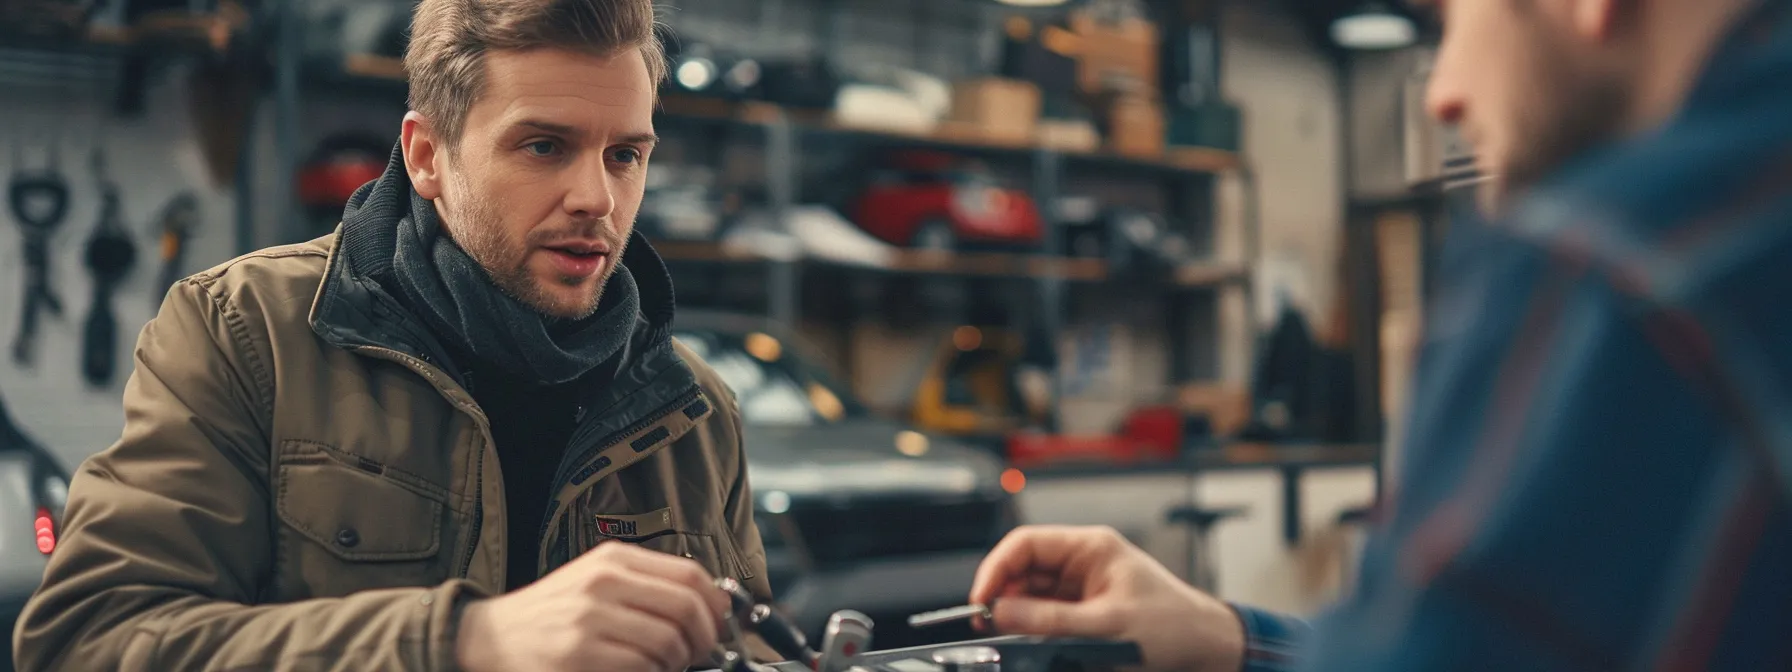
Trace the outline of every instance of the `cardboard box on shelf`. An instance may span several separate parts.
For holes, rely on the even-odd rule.
[[[1116,153],[1128,156],[1144,158],[1156,158],[1164,155],[1166,144],[1166,131],[1164,114],[1161,105],[1157,100],[1141,96],[1129,96],[1118,99],[1110,106],[1108,116],[1108,147]]]
[[[997,78],[983,78],[957,82],[954,86],[950,119],[974,126],[983,137],[991,141],[1025,143],[1033,141],[1042,106],[1040,89],[1035,85],[1025,81]]]
[[[1098,95],[1111,90],[1110,82],[1116,77],[1147,82],[1154,91],[1159,78],[1160,36],[1156,24],[1141,18],[1125,18],[1115,21],[1104,20],[1085,11],[1072,14],[1070,22],[1072,32],[1079,38],[1078,85],[1085,93]]]

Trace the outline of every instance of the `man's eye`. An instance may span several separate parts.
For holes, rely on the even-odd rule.
[[[641,153],[637,150],[625,148],[614,151],[612,160],[622,163],[638,163],[641,159]]]
[[[557,148],[553,142],[549,141],[538,141],[526,145],[524,148],[532,154],[541,157],[551,156]]]

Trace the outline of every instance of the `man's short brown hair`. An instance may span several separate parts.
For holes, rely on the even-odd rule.
[[[668,66],[659,36],[653,0],[421,0],[416,6],[404,64],[409,81],[409,106],[429,119],[438,134],[454,146],[461,135],[468,112],[483,91],[485,80],[484,55],[492,50],[558,48],[609,56],[627,49],[640,49],[655,87],[664,77]]]

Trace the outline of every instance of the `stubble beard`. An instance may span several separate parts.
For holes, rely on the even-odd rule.
[[[1482,185],[1479,200],[1484,211],[1497,214],[1507,209],[1518,196],[1565,167],[1584,153],[1615,140],[1620,136],[1622,120],[1632,97],[1630,87],[1617,75],[1563,66],[1576,60],[1565,50],[1550,44],[1534,51],[1529,64],[1537,94],[1527,105],[1513,111],[1512,129],[1518,140],[1513,146],[1502,170]]]
[[[528,253],[534,246],[526,240],[517,241],[503,224],[495,204],[481,196],[463,181],[458,191],[464,196],[456,212],[444,220],[456,242],[488,275],[499,291],[552,321],[563,320],[578,321],[595,314],[601,302],[603,290],[612,275],[619,269],[627,241],[612,241],[612,253],[590,299],[573,311],[561,311],[550,292],[528,269]],[[585,278],[562,276],[554,280],[567,287],[576,287],[586,282]],[[457,181],[465,180],[457,175]]]

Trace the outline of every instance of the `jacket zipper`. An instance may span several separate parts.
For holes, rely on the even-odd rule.
[[[470,541],[460,561],[457,573],[460,578],[467,578],[470,573],[470,566],[476,551],[483,525],[483,484],[484,448],[495,445],[488,424],[482,413],[474,413],[467,404],[449,398],[445,387],[432,370],[440,370],[429,362],[393,349],[376,346],[359,346],[356,350],[403,364],[422,376],[436,388],[440,394],[459,410],[473,419],[480,430],[485,443],[476,462],[474,496],[474,508],[471,528]]]
[[[548,535],[550,524],[556,514],[566,503],[560,500],[558,494],[563,487],[562,483],[569,478],[573,469],[582,465],[594,455],[599,454],[618,444],[627,437],[659,421],[696,401],[701,393],[700,386],[693,385],[689,390],[666,405],[596,442],[594,450],[581,450],[578,458],[563,462],[554,479],[550,492],[552,496],[538,536],[544,549],[548,543]],[[550,568],[543,566],[538,568],[538,574],[545,574]]]

